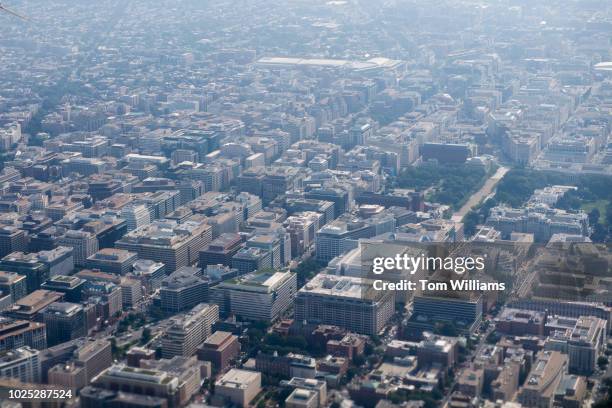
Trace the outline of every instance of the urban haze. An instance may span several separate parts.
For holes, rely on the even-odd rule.
[[[315,408],[612,408],[612,245],[612,2],[604,0],[8,0],[0,2],[0,408],[204,408],[208,407]],[[424,262],[408,272],[397,265],[416,259]]]

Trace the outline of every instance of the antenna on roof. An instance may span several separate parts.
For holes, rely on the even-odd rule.
[[[25,21],[29,21],[30,20],[26,17],[8,8],[1,3],[0,4],[0,11],[2,11],[12,15],[21,19]]]

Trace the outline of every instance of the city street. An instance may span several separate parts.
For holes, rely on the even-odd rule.
[[[451,218],[452,221],[457,222],[461,222],[465,216],[471,209],[479,204],[493,192],[495,187],[510,169],[509,167],[502,166],[497,169],[495,173],[488,178],[480,189],[475,193],[468,200],[459,210],[455,212]]]

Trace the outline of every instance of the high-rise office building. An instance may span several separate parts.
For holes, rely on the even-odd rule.
[[[224,372],[231,362],[233,360],[240,354],[240,343],[237,336],[225,331],[216,331],[204,341],[204,342],[197,350],[198,359],[204,361],[211,361],[213,368],[216,372]]]
[[[120,280],[120,284],[122,295],[122,301],[123,309],[126,310],[135,306],[143,299],[143,295],[142,284],[140,280],[134,278],[128,277],[122,277]]]
[[[47,347],[45,324],[38,322],[34,322],[4,317],[0,317],[0,353],[3,352],[16,349],[23,346],[28,346],[35,349],[41,350]]]
[[[287,192],[292,190],[297,186],[299,178],[299,169],[292,167],[272,167],[267,169],[262,182],[263,186],[262,195],[262,201],[266,205],[280,195],[286,194]]]
[[[246,370],[232,369],[219,379],[215,384],[215,397],[220,399],[222,403],[235,405],[244,408],[248,407],[250,403],[257,395],[261,389],[261,373]]]
[[[263,197],[263,186],[265,174],[265,167],[253,167],[243,171],[241,175],[237,179],[237,185],[238,191],[242,192],[246,192],[254,195],[259,197]]]
[[[100,218],[93,218],[87,221],[82,227],[82,231],[92,233],[98,241],[98,249],[114,247],[116,241],[122,237],[127,233],[127,225],[126,221],[115,216],[104,216]]]
[[[129,232],[133,231],[150,224],[152,220],[148,208],[143,204],[139,204],[135,205],[130,205],[123,208],[120,213],[120,217],[126,220],[127,224],[127,229]]]
[[[49,278],[49,270],[44,264],[38,261],[36,254],[26,254],[22,252],[13,252],[3,258],[0,262],[0,270],[18,273],[26,277],[27,288],[28,294],[40,288],[40,286]]]
[[[178,376],[162,371],[157,370],[131,367],[123,365],[113,365],[96,377],[92,384],[92,386],[109,390],[122,390],[122,392],[148,396],[156,402],[155,406],[159,406],[158,399],[163,399],[165,403],[164,408],[179,408],[181,399],[180,392],[180,382]],[[91,407],[99,406],[96,404]]]
[[[162,263],[145,259],[141,259],[134,262],[130,276],[131,276],[140,281],[147,294],[151,294],[161,287],[162,281],[167,277],[165,265]]]
[[[197,262],[199,252],[212,241],[212,227],[206,224],[190,221],[179,224],[173,221],[157,221],[149,225],[140,228],[128,234],[116,243],[117,248],[137,253],[138,257],[164,263],[167,268],[167,273],[171,273],[183,266],[190,266]]]
[[[295,320],[300,321],[306,321],[315,323],[335,325],[360,334],[375,335],[382,329],[394,312],[394,293],[390,291],[373,291],[371,282],[361,278],[353,277],[343,277],[321,273],[316,276],[298,291],[295,301]]]
[[[304,212],[300,213],[297,213],[287,218],[284,224],[290,237],[291,249],[291,258],[299,258],[307,251],[311,249],[311,247],[314,242],[316,233],[320,227],[320,222],[322,222],[322,215],[315,212]]]
[[[264,249],[252,247],[248,248],[241,248],[236,252],[232,258],[231,264],[232,268],[237,269],[240,275],[258,271],[262,271],[267,269],[271,269],[271,263],[272,253]]]
[[[248,248],[259,248],[264,250],[270,254],[270,263],[263,268],[280,269],[283,265],[291,259],[287,259],[283,250],[282,252],[283,246],[282,238],[284,238],[284,234],[272,234],[256,234],[248,240],[247,239],[246,246]]]
[[[73,247],[59,246],[55,248],[38,252],[37,255],[38,261],[44,264],[49,271],[49,276],[52,277],[58,275],[67,275],[71,274],[74,268],[74,251]]]
[[[309,212],[316,212],[322,215],[319,225],[322,226],[330,222],[335,218],[334,209],[334,203],[330,201],[297,197],[288,197],[285,203],[284,207],[289,215],[292,215],[296,213]]]
[[[243,204],[244,217],[243,215],[244,220],[248,219],[262,210],[262,203],[261,199],[257,196],[246,192],[242,192],[236,196],[235,200]]]
[[[206,339],[212,334],[212,326],[219,318],[219,307],[215,304],[207,304],[203,303],[196,306],[184,315],[180,316],[174,317],[171,324],[162,337],[162,354],[163,358],[171,358],[175,356],[189,357],[195,354],[198,347]]]
[[[64,236],[59,239],[58,243],[63,246],[72,247],[74,250],[74,261],[76,266],[84,266],[88,257],[98,251],[98,240],[95,234],[90,232],[74,230],[68,230]]]
[[[198,272],[194,272],[194,268],[188,268],[184,267],[176,271],[162,281],[160,292],[162,310],[169,313],[176,313],[182,311],[188,310],[200,303],[207,301],[209,288],[209,281]]]
[[[509,302],[508,306],[513,308],[538,311],[547,312],[552,315],[556,315],[577,318],[583,316],[590,316],[597,317],[606,321],[608,330],[612,330],[612,307],[606,305],[602,303],[594,302],[573,302],[558,300],[545,300],[529,298],[530,299],[520,299]]]
[[[259,273],[253,273],[222,282],[210,289],[210,300],[219,305],[222,314],[230,313],[246,319],[272,321],[278,319],[292,304],[296,293],[297,281],[296,274],[289,272],[263,272]]]
[[[514,335],[526,335],[528,334],[542,336],[544,335],[544,328],[546,320],[546,314],[542,312],[508,308],[504,308],[495,319],[495,323],[496,331],[503,334]]]
[[[0,257],[5,256],[13,252],[18,252],[27,250],[27,239],[25,231],[9,225],[10,226],[3,226],[0,230]]]
[[[86,281],[83,279],[75,276],[55,275],[41,285],[41,289],[46,289],[52,291],[64,293],[64,300],[68,302],[77,303],[81,302],[83,299],[83,290],[85,287]]]
[[[596,370],[597,358],[602,348],[606,343],[607,334],[606,329],[606,323],[604,320],[592,317],[580,317],[577,322],[571,333],[571,337],[568,342],[569,366],[569,372],[584,375],[590,375]]]
[[[208,265],[216,265],[220,264],[222,265],[231,266],[232,258],[238,251],[240,249],[242,241],[240,235],[232,233],[224,233],[215,239],[199,253],[199,267],[204,268]]]
[[[0,377],[16,379],[24,383],[39,383],[41,376],[40,355],[40,351],[39,351],[26,346],[9,351],[0,358]]]
[[[177,188],[180,193],[180,202],[182,206],[202,195],[205,191],[205,187],[204,182],[197,180],[181,180]]]
[[[463,332],[468,333],[478,328],[481,322],[483,313],[483,294],[463,292],[455,297],[446,296],[418,295],[414,297],[413,306],[413,313],[407,324],[405,334],[409,337],[418,337],[424,331],[432,331],[436,324],[445,321],[453,322],[457,329]]]
[[[126,358],[128,366],[135,367],[140,367],[140,362],[143,360],[155,360],[155,350],[137,346],[135,346],[130,348],[130,349],[126,354]]]
[[[11,308],[5,311],[4,315],[20,320],[35,321],[42,321],[42,313],[46,307],[54,302],[61,301],[65,297],[63,293],[43,289],[39,289],[18,300]]]
[[[386,211],[366,219],[356,218],[348,215],[327,224],[316,233],[316,241],[315,239],[317,261],[328,262],[336,257],[353,249],[358,247],[358,240],[362,238],[369,238],[389,232],[395,232],[395,219],[392,213]]]
[[[34,251],[51,250],[55,248],[59,245],[59,239],[63,236],[65,231],[64,228],[56,226],[50,226],[42,231],[30,235],[30,241],[28,247],[29,251]]]
[[[426,366],[437,365],[447,368],[452,368],[458,360],[458,344],[456,339],[452,337],[448,337],[433,335],[429,335],[417,345],[417,360],[420,367]]]
[[[166,215],[165,218],[167,220],[174,221],[180,224],[190,219],[193,215],[193,211],[189,208],[185,206],[183,206],[176,209],[176,210],[171,213]]]
[[[573,374],[589,376],[597,369],[597,359],[600,354],[602,348],[606,343],[607,334],[606,321],[597,317],[587,316],[583,316],[576,318],[557,316],[552,316],[547,320],[546,329],[546,333],[548,336],[545,341],[544,349],[558,351],[568,355],[568,372]]]
[[[334,214],[333,218],[338,218],[343,214],[350,211],[353,206],[352,190],[339,186],[333,187],[327,187],[313,186],[312,188],[308,188],[304,194],[304,198],[332,202],[334,203]],[[331,220],[327,220],[328,223]]]
[[[92,279],[87,282],[83,294],[87,297],[89,302],[93,302],[95,305],[97,315],[106,320],[115,318],[115,316],[123,310],[123,297],[121,285],[108,281]],[[84,274],[79,273],[79,277],[83,277]]]
[[[65,302],[57,302],[48,306],[43,313],[43,320],[46,326],[48,344],[51,346],[87,335],[87,328],[86,317],[82,306],[78,304]]]
[[[8,272],[0,271],[0,292],[5,295],[9,295],[12,303],[16,302],[18,300],[27,295],[27,286],[26,277],[22,275],[12,272]]]
[[[137,178],[130,175],[123,175],[126,180],[120,180],[109,174],[105,174],[103,175],[93,175],[88,178],[88,193],[94,201],[101,201],[115,194],[124,192],[126,187],[134,184]]]
[[[113,360],[111,342],[105,339],[88,339],[82,345],[75,350],[72,357],[77,366],[82,366],[85,370],[87,382],[90,382],[91,380],[105,369],[111,366]]]
[[[113,360],[110,341],[103,339],[86,338],[82,337],[50,347],[43,351],[41,355],[41,375],[43,384],[47,382],[50,369],[57,365],[63,366],[67,364],[71,366],[69,370],[57,370],[58,381],[66,381],[76,380],[81,376],[86,383],[91,381],[95,376],[111,365]],[[56,384],[63,384],[60,382]]]
[[[169,191],[160,191],[143,193],[138,200],[137,203],[141,203],[145,205],[149,211],[150,215],[151,221],[156,220],[164,219],[166,215],[171,213],[177,209],[180,205],[180,192],[176,190]]]
[[[79,390],[87,385],[87,380],[85,370],[83,367],[77,365],[73,362],[68,362],[66,363],[61,363],[51,367],[47,372],[47,378],[48,384],[62,387],[75,393]]]
[[[567,362],[567,356],[557,351],[542,351],[537,354],[536,359],[523,385],[517,394],[516,401],[524,406],[531,407],[550,407],[552,405],[557,387],[561,381],[566,370]]]
[[[87,268],[94,269],[98,269],[101,271],[121,275],[125,275],[131,271],[133,263],[137,260],[138,257],[136,253],[114,248],[104,248],[87,258],[85,265]]]

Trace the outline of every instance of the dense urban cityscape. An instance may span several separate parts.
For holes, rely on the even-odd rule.
[[[612,2],[601,0],[217,0],[13,0],[0,3],[0,407],[165,408],[247,407],[280,408],[600,408],[612,406],[612,226]]]

